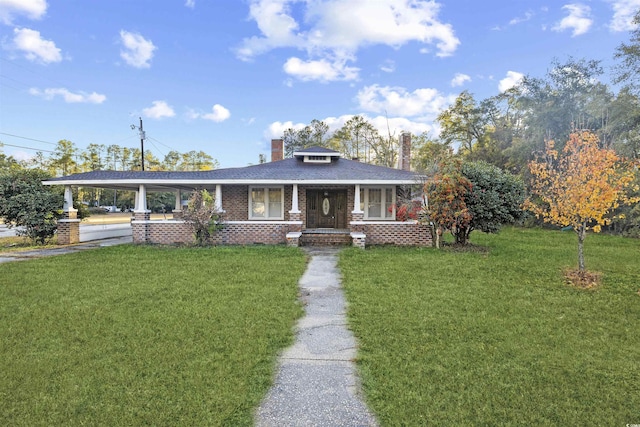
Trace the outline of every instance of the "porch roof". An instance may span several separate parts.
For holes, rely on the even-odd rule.
[[[419,182],[420,176],[413,172],[368,164],[341,158],[329,163],[305,163],[299,158],[289,158],[279,161],[237,168],[228,168],[205,171],[95,171],[55,178],[42,182],[46,185],[66,185],[86,187],[112,188],[126,190],[137,190],[139,185],[145,185],[149,191],[165,191],[169,189],[181,189],[190,190],[197,187],[207,187],[219,184],[254,184],[258,185],[271,184],[321,184],[332,185],[341,184],[356,185],[393,185],[414,184]]]

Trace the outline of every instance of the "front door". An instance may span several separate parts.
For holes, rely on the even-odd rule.
[[[346,191],[342,190],[334,190],[330,191],[320,190],[309,190],[307,193],[307,228],[346,228]]]

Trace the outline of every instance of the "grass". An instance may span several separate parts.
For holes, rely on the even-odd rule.
[[[283,247],[225,248],[173,248],[125,245],[48,258],[0,265],[0,425],[251,425],[254,411],[271,384],[278,352],[293,341],[292,327],[303,312],[297,300],[297,282],[306,267],[302,251]]]
[[[49,241],[45,245],[39,244],[34,244],[32,240],[26,237],[22,236],[14,236],[10,237],[0,237],[0,256],[4,253],[13,252],[17,252],[29,250],[33,249],[52,248],[57,247],[57,236],[55,236]]]
[[[640,422],[640,241],[601,235],[588,235],[585,244],[587,268],[602,273],[602,285],[594,290],[575,289],[565,283],[562,271],[577,264],[577,241],[574,233],[511,228],[497,235],[472,234],[472,243],[488,247],[488,251],[459,252],[452,250],[387,248],[373,248],[366,251],[348,249],[341,253],[340,266],[349,306],[349,322],[360,343],[358,365],[367,401],[383,425],[623,425]]]

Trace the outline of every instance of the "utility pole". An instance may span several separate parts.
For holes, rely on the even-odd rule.
[[[114,187],[114,191],[113,208],[113,212],[116,212],[117,191]],[[114,171],[117,170],[116,157],[116,152],[114,149]]]
[[[143,128],[143,124],[141,116],[140,118],[140,124],[139,131],[140,129],[141,147],[141,161],[142,171],[145,171],[144,160],[144,144],[145,134]]]
[[[141,165],[142,171],[145,171],[144,160],[144,141],[146,138],[145,133],[143,129],[143,124],[141,116],[140,119],[140,123],[139,127],[134,126],[136,125],[131,125],[131,129],[134,130],[137,128],[139,130],[141,146]]]

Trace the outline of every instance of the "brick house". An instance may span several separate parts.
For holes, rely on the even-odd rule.
[[[396,218],[396,207],[404,189],[418,183],[420,177],[409,169],[411,136],[404,133],[401,138],[400,168],[396,169],[341,158],[338,152],[320,147],[310,147],[295,153],[292,158],[283,159],[283,140],[272,140],[272,162],[244,167],[191,172],[121,171],[95,171],[47,180],[44,185],[65,185],[64,219],[59,221],[58,240],[61,244],[76,243],[79,237],[79,221],[73,208],[72,187],[94,187],[136,191],[136,203],[131,223],[134,243],[186,243],[194,241],[192,233],[182,218],[181,194],[203,188],[215,195],[216,208],[223,214],[224,226],[216,235],[219,244],[287,244],[292,246],[318,244],[350,244],[363,248],[367,245],[389,244],[417,246],[430,246],[432,242],[431,228],[414,220],[401,221]],[[151,220],[146,201],[146,193],[152,191],[173,191],[177,196],[172,220]]]

